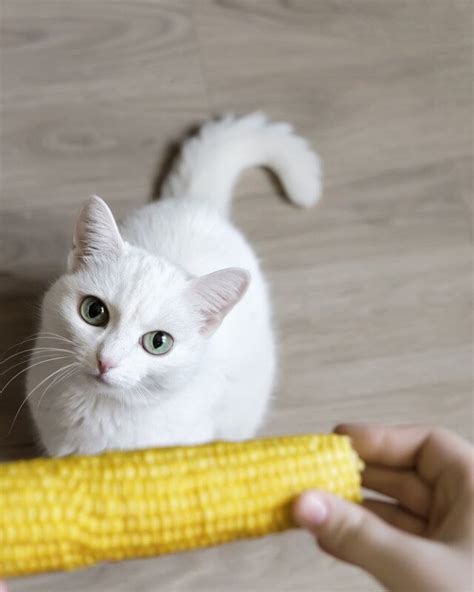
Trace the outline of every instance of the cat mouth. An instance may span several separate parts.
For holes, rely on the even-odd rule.
[[[105,376],[99,375],[93,375],[93,378],[98,382],[104,384],[109,384],[109,382]]]
[[[85,370],[84,374],[91,385],[92,385],[99,389],[105,394],[113,395],[118,392],[122,392],[129,389],[133,385],[129,385],[125,383],[116,377],[112,377],[107,375],[108,374],[102,375],[98,373],[91,372],[90,370]]]
[[[96,374],[89,372],[85,372],[86,375],[94,384],[99,385],[111,387],[113,386],[113,384],[109,377],[105,375]]]

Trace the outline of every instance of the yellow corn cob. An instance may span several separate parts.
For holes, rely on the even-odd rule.
[[[206,445],[108,453],[96,456],[41,459],[0,464],[0,575],[11,576],[54,570],[71,569],[92,564],[98,561],[157,555],[222,543],[229,540],[263,535],[293,526],[289,505],[296,495],[308,488],[320,488],[356,501],[360,498],[360,463],[347,437],[334,435],[280,437],[236,443],[220,442]]]

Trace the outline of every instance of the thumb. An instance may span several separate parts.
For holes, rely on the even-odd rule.
[[[415,562],[418,546],[423,543],[410,535],[406,534],[387,524],[363,507],[327,493],[316,491],[308,491],[300,496],[296,501],[293,509],[294,517],[297,523],[311,531],[315,536],[320,547],[332,556],[360,567],[375,577],[386,587],[393,589],[400,581],[400,572],[406,571]]]

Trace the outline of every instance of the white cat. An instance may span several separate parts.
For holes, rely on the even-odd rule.
[[[80,212],[66,273],[48,290],[43,300],[41,329],[27,376],[28,402],[42,442],[49,455],[88,454],[113,449],[199,443],[215,439],[243,439],[253,436],[261,424],[270,399],[275,373],[275,350],[268,290],[257,259],[244,237],[228,220],[232,190],[240,172],[248,166],[267,165],[277,172],[291,201],[301,206],[311,206],[320,198],[320,160],[288,124],[272,124],[259,113],[241,118],[229,117],[205,125],[197,136],[185,142],[179,163],[164,186],[161,199],[130,214],[119,228],[103,199],[91,196]]]

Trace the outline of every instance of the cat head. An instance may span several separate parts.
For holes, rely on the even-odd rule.
[[[94,196],[85,203],[79,215],[68,260],[68,270],[46,294],[43,305],[43,329],[62,335],[74,342],[75,361],[79,364],[79,376],[83,377],[89,388],[123,400],[134,395],[133,391],[140,392],[142,398],[165,389],[177,388],[187,381],[199,367],[210,341],[225,317],[243,296],[251,279],[248,272],[239,268],[224,269],[199,277],[192,277],[169,261],[125,242],[122,238],[111,211],[103,200]]]

